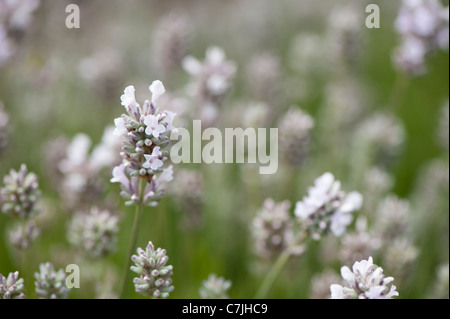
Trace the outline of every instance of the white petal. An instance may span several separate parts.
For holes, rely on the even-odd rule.
[[[225,59],[225,54],[222,48],[218,47],[211,47],[207,49],[206,57],[207,61],[212,65],[216,66],[221,64]]]
[[[191,56],[188,56],[183,59],[182,64],[184,70],[191,75],[197,75],[201,72],[202,68],[202,65],[200,61],[199,61],[195,58]]]
[[[363,198],[361,194],[357,192],[350,192],[345,198],[339,210],[344,213],[347,213],[355,211],[360,209],[363,203]]]
[[[336,284],[332,284],[330,287],[331,295],[331,299],[345,299],[344,296],[343,291],[343,287],[340,285]]]
[[[333,174],[327,172],[315,180],[315,187],[319,188],[320,189],[325,189],[328,191],[331,187],[335,179]]]
[[[129,85],[131,86],[126,87],[124,91],[124,93],[121,97],[122,105],[126,107],[129,105],[136,103],[135,96],[135,89],[133,85]]]
[[[91,139],[86,134],[80,133],[75,136],[72,141],[67,150],[67,156],[68,160],[71,164],[76,166],[82,164],[86,160],[89,149],[91,145]]]
[[[347,266],[343,266],[342,268],[341,266],[341,275],[344,280],[348,283],[350,287],[354,287],[356,282],[355,276],[353,272]]]
[[[151,90],[152,96],[152,102],[155,106],[156,105],[159,98],[165,93],[165,89],[163,84],[161,81],[157,80],[158,81],[154,81],[149,87],[150,92]]]

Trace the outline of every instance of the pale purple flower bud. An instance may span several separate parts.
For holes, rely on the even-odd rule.
[[[154,52],[153,56],[155,65],[165,74],[172,72],[181,66],[182,59],[185,57],[189,49],[192,36],[192,27],[191,22],[185,15],[178,12],[172,12],[161,18],[154,35],[153,42]]]
[[[403,0],[399,13],[395,22],[395,28],[402,38],[402,43],[398,49],[394,52],[394,61],[399,68],[413,75],[418,75],[422,74],[426,71],[425,60],[429,54],[439,48],[448,50],[449,39],[448,41],[449,25],[448,8],[444,8],[439,0]]]
[[[38,181],[37,176],[33,173],[29,173],[25,164],[22,164],[19,171],[11,170],[9,175],[5,176],[3,180],[5,185],[0,190],[0,206],[2,211],[6,214],[23,219],[29,219],[37,212],[36,207],[37,202],[40,197],[41,193],[38,187]]]
[[[166,251],[160,248],[156,249],[151,242],[149,242],[145,251],[140,248],[137,249],[137,255],[133,255],[131,258],[135,265],[131,266],[131,270],[139,276],[133,279],[136,292],[154,299],[166,299],[174,289],[171,277],[173,273],[173,265],[166,266],[168,259],[166,255]]]
[[[100,210],[93,206],[88,213],[79,213],[74,216],[69,226],[68,233],[68,239],[71,244],[85,253],[90,258],[99,258],[108,255],[116,250],[118,227],[118,217],[105,210]]]
[[[278,128],[279,126],[279,147],[281,155],[287,163],[293,166],[298,166],[304,163],[308,157],[311,143],[311,132],[315,125],[313,118],[297,107],[292,107],[282,117],[279,121]]]
[[[9,232],[9,239],[12,246],[20,250],[24,250],[30,247],[33,241],[38,237],[40,233],[38,229],[33,221],[30,221],[25,224],[21,223],[16,226],[13,230]]]
[[[289,249],[293,248],[292,246],[295,241],[293,223],[289,211],[291,204],[287,201],[276,203],[271,199],[265,199],[262,209],[260,209],[251,224],[251,232],[254,244],[254,250],[256,254],[263,258],[272,258],[277,256]]]

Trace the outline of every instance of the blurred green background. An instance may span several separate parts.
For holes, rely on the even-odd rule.
[[[43,149],[49,139],[62,135],[70,138],[80,131],[90,136],[94,145],[100,141],[104,128],[123,112],[119,99],[124,87],[131,84],[136,85],[138,101],[143,101],[146,86],[162,76],[151,62],[153,32],[160,18],[175,9],[186,13],[194,23],[194,34],[191,55],[202,58],[208,45],[217,45],[224,48],[228,58],[237,62],[238,72],[228,101],[246,97],[244,68],[251,56],[263,51],[275,52],[280,58],[284,80],[296,76],[288,66],[291,42],[295,36],[304,32],[324,33],[326,18],[333,9],[352,1],[283,0],[279,1],[181,1],[103,0],[79,1],[81,12],[81,29],[67,29],[64,24],[66,16],[65,7],[69,2],[44,0],[35,14],[31,33],[21,40],[21,48],[14,60],[0,69],[0,98],[10,116],[11,128],[8,147],[0,154],[0,176],[6,175],[11,168],[18,169],[23,162],[38,175],[45,209],[51,211],[45,230],[33,246],[26,265],[8,244],[6,232],[11,218],[0,213],[0,272],[4,274],[15,270],[36,271],[40,262],[55,261],[61,267],[76,260],[66,237],[66,226],[71,215],[61,208],[59,195],[46,176]],[[347,154],[344,161],[333,161],[326,144],[317,142],[312,152],[309,166],[289,170],[294,177],[291,186],[269,190],[250,189],[239,165],[195,166],[204,175],[205,189],[202,227],[189,231],[179,226],[183,214],[169,195],[155,208],[145,208],[139,231],[138,246],[143,248],[150,239],[158,247],[165,248],[174,267],[173,281],[176,288],[170,298],[199,298],[198,289],[211,272],[232,280],[230,298],[252,298],[263,278],[255,270],[248,224],[267,196],[279,201],[289,199],[293,205],[304,196],[316,177],[326,171],[332,171],[343,183],[344,190],[353,190],[359,186],[348,178],[352,154]],[[395,108],[390,107],[399,76],[392,62],[392,53],[400,40],[393,27],[400,1],[376,1],[381,10],[381,28],[369,30],[361,26],[363,48],[359,60],[352,65],[352,72],[368,89],[363,101],[370,110],[385,109],[397,114],[406,129],[406,141],[404,147],[388,170],[395,178],[394,193],[403,198],[409,198],[420,181],[420,172],[431,159],[442,158],[448,162],[448,149],[443,151],[436,138],[442,106],[448,101],[449,73],[449,52],[438,52],[427,59],[428,74],[419,77],[409,78]],[[439,212],[429,212],[431,221],[415,234],[414,241],[420,252],[410,277],[399,290],[401,298],[426,298],[435,277],[436,266],[448,260],[448,189],[446,206]],[[308,298],[311,277],[326,268],[340,269],[340,263],[324,264],[321,255],[320,242],[312,242],[303,256],[290,262],[275,284],[270,294],[272,298]],[[106,46],[121,51],[122,65],[118,88],[108,93],[109,98],[100,97],[79,75],[77,69],[80,60]],[[124,206],[117,185],[107,185],[107,191],[120,205],[121,216],[118,251],[105,260],[93,262],[86,261],[81,267],[82,276],[96,269],[112,269],[121,275],[130,234],[134,209]],[[285,108],[295,103],[314,116],[319,126],[328,78],[326,74],[315,81],[306,98],[298,99],[287,97],[273,107]],[[189,77],[182,71],[163,82],[169,91],[181,90]],[[95,298],[93,286],[82,281],[82,287],[70,293],[72,298]],[[56,80],[42,80],[40,71],[50,59],[56,61]],[[129,284],[129,298],[140,298]],[[352,143],[348,135],[344,135],[343,143]],[[105,183],[109,184],[109,176],[105,176]],[[364,4],[372,1],[353,1]]]

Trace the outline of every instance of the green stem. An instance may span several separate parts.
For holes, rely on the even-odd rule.
[[[267,274],[261,286],[255,295],[255,299],[261,299],[266,298],[268,292],[278,275],[284,267],[288,261],[291,255],[290,249],[286,249],[278,258],[275,263]],[[301,244],[307,237],[307,235],[303,235],[305,236],[300,237],[298,241],[292,245],[294,247]]]
[[[132,236],[130,241],[127,256],[126,254],[127,259],[126,266],[122,278],[120,298],[123,299],[126,294],[127,283],[129,280],[130,275],[131,257],[135,248],[136,243],[138,235],[138,230],[141,212],[143,207],[142,202],[144,194],[145,188],[145,180],[141,178],[139,185],[139,204],[136,205],[135,213],[132,231],[131,236]]]
[[[285,251],[279,257],[269,272],[266,276],[263,282],[263,283],[258,291],[255,296],[255,299],[261,299],[266,297],[269,290],[276,278],[287,262],[288,261],[291,254],[290,253]]]

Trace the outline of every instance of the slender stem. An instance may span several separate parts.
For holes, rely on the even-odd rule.
[[[278,258],[275,263],[267,274],[261,286],[255,295],[255,299],[261,299],[266,298],[268,292],[278,275],[284,267],[288,261],[292,253],[290,249],[286,249]],[[294,247],[301,244],[307,237],[307,235],[302,235],[292,246]]]
[[[27,289],[26,293],[28,298],[30,298],[32,291],[32,283],[30,279],[29,272],[29,267],[28,263],[29,261],[27,248],[23,248],[21,252],[22,261],[23,269],[22,277],[24,280],[25,286]]]
[[[279,257],[264,279],[263,283],[258,291],[255,296],[255,299],[260,299],[265,298],[270,288],[278,275],[289,259],[291,254],[289,252],[285,251]]]
[[[128,282],[130,276],[131,256],[135,248],[136,243],[138,235],[138,230],[141,212],[143,207],[142,202],[144,194],[145,188],[145,180],[141,178],[139,185],[139,204],[136,205],[135,213],[132,231],[127,255],[126,256],[127,260],[125,270],[124,268],[124,273],[122,277],[121,289],[120,298],[123,299],[126,293],[127,282]]]

